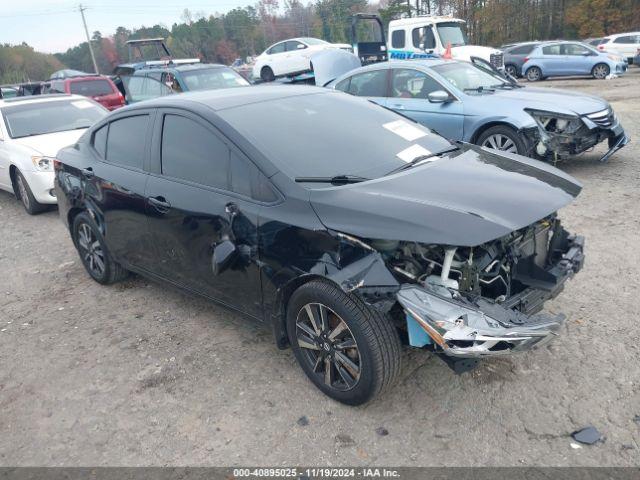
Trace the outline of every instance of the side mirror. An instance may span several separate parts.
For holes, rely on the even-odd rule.
[[[441,90],[437,90],[428,94],[427,98],[430,103],[446,103],[450,101],[450,95],[445,91]]]
[[[215,246],[212,257],[212,269],[214,275],[218,275],[224,272],[231,264],[237,255],[237,250],[235,245],[229,240],[225,240]]]

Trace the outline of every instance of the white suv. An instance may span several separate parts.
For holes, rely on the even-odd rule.
[[[632,32],[613,35],[603,38],[601,43],[597,45],[597,49],[605,52],[619,55],[627,59],[629,63],[633,63],[633,58],[637,53],[640,48],[640,32]]]
[[[315,53],[319,51],[331,49],[340,49],[351,50],[351,46],[346,44],[333,44],[320,39],[314,38],[304,37],[291,39],[279,42],[271,46],[264,52],[256,58],[252,73],[254,78],[259,78],[266,82],[273,81],[276,77],[285,76],[290,76],[307,72],[312,69],[311,62],[311,56]]]
[[[109,112],[94,101],[81,96],[64,95],[50,95],[17,97],[0,101],[0,189],[14,193],[29,214],[35,214],[45,210],[47,205],[56,203],[56,197],[53,188],[54,177],[53,162],[58,151],[63,147],[75,143],[86,129]]]

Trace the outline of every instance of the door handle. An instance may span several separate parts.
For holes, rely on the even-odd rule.
[[[82,169],[82,172],[85,177],[90,178],[94,176],[95,174],[92,167],[89,167]]]
[[[162,213],[166,212],[171,208],[171,204],[165,198],[161,196],[155,197],[148,197],[148,202],[157,210]]]
[[[399,104],[394,104],[392,107],[392,108],[400,110],[404,110],[406,108],[403,105]]]

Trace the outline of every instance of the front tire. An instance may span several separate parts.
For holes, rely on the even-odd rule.
[[[20,171],[16,169],[15,176],[15,186],[14,190],[18,198],[21,202],[27,213],[31,215],[35,215],[44,211],[48,208],[48,206],[37,201],[33,195],[28,183]]]
[[[275,76],[273,71],[269,66],[265,66],[261,68],[260,76],[263,82],[271,82],[275,80]]]
[[[126,270],[113,260],[107,249],[103,238],[97,226],[91,217],[84,212],[77,215],[74,220],[72,228],[72,232],[73,240],[85,269],[96,282],[107,285],[120,281],[127,277],[128,271]]]
[[[387,318],[367,305],[358,298],[345,292],[326,281],[314,280],[298,288],[290,298],[287,310],[287,331],[296,359],[309,379],[326,395],[344,404],[359,405],[369,401],[394,384],[400,372],[401,356],[400,342],[396,329]]]
[[[527,155],[527,149],[525,143],[519,135],[516,130],[511,127],[504,125],[497,125],[486,130],[481,133],[476,142],[477,145],[501,151],[523,155]]]
[[[541,68],[533,66],[535,67],[530,67],[526,72],[526,77],[528,81],[533,82],[539,81],[543,79],[543,77],[542,73]]]
[[[594,78],[597,79],[601,80],[606,78],[610,73],[610,68],[607,64],[601,63],[594,66],[591,73]]]

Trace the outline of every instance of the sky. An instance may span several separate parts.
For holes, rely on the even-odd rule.
[[[19,1],[3,0],[3,6],[0,10],[0,43],[18,44],[24,41],[39,51],[50,53],[61,52],[86,40],[85,34],[80,13],[78,9],[79,3],[65,0],[23,0]],[[234,8],[254,4],[256,0],[185,0],[181,2],[174,0],[83,0],[82,5],[86,7],[85,15],[90,36],[97,29],[105,36],[113,34],[118,26],[130,28],[163,24],[170,28],[172,24],[181,21],[182,13],[186,7],[193,13],[202,12],[209,14],[226,12]]]

